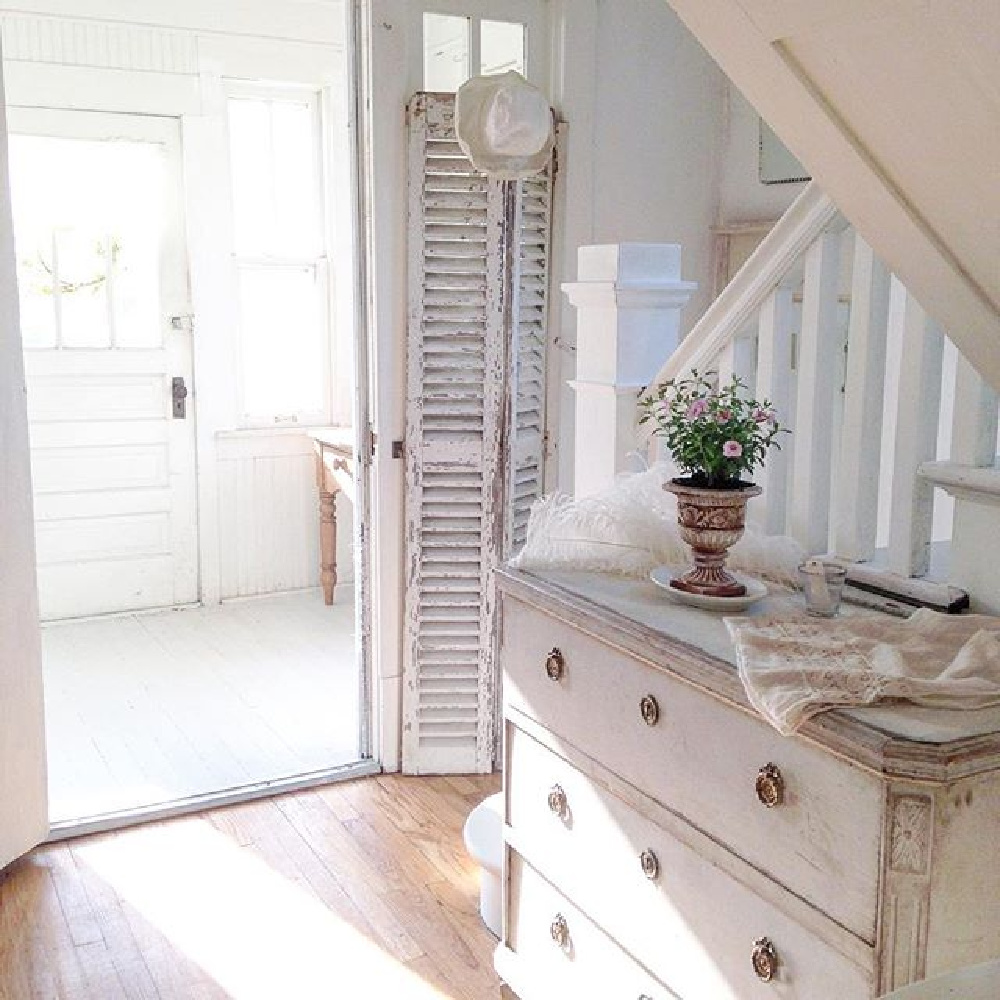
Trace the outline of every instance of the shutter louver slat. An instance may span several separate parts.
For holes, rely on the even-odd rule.
[[[542,490],[544,407],[550,189],[548,175],[518,183],[513,191],[516,244],[511,309],[514,325],[509,351],[505,345],[502,256],[505,215],[504,185],[475,171],[454,138],[454,96],[418,93],[409,106],[409,332],[407,356],[406,499],[406,616],[404,653],[403,766],[407,772],[434,773],[491,770],[496,740],[496,606],[493,570],[523,540],[529,507]]]

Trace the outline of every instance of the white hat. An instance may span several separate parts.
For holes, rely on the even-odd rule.
[[[514,70],[503,74],[473,77],[460,87],[456,96],[456,134],[461,148],[478,170],[505,179],[522,178],[542,171],[549,162],[554,139],[552,112],[544,95]]]

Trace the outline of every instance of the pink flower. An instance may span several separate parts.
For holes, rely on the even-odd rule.
[[[734,440],[727,440],[723,445],[723,455],[727,458],[737,458],[741,456],[743,452],[742,444]]]
[[[730,409],[720,409],[717,414],[716,418],[718,423],[726,423],[731,419],[732,413]]]
[[[754,421],[758,423],[771,422],[776,422],[776,413],[772,410],[765,410],[761,408],[757,408],[753,414]]]
[[[709,403],[704,399],[696,399],[689,406],[686,416],[688,420],[693,420],[702,416],[707,409]]]

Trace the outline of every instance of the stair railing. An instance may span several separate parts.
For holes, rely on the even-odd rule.
[[[663,366],[657,382],[696,370],[717,371],[722,382],[738,374],[759,398],[768,398],[792,434],[780,451],[772,451],[757,482],[764,487],[764,499],[756,503],[759,527],[767,534],[790,534],[810,553],[827,553],[851,563],[876,562],[896,578],[922,577],[930,571],[936,485],[1000,496],[1000,471],[996,467],[998,428],[997,395],[956,351],[910,293],[888,270],[815,184],[808,185]]]

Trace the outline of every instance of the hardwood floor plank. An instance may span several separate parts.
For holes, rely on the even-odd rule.
[[[148,969],[162,1000],[172,1000],[176,997],[190,998],[194,1000],[229,1000],[229,994],[185,954],[175,946],[156,925],[144,917],[140,910],[123,900],[122,905],[123,914],[137,945],[144,957]],[[162,826],[162,824],[149,824],[147,828]]]
[[[272,867],[307,889],[334,914],[360,933],[374,937],[374,930],[361,912],[324,864],[312,845],[295,829],[275,802],[271,801],[267,810],[257,808],[257,804],[232,807],[209,814],[213,825],[228,836],[236,836],[238,842]]]
[[[372,927],[381,943],[400,961],[405,963],[421,955],[423,951],[380,892],[380,878],[377,870],[317,795],[308,793],[282,797],[281,807],[291,823],[304,836],[321,836],[328,847],[321,856],[331,873]]]
[[[467,891],[459,891],[455,885],[445,880],[429,883],[427,888],[433,894],[439,916],[450,928],[451,947],[444,949],[447,938],[442,934],[435,934],[429,946],[432,956],[442,962],[471,1000],[495,996],[498,980],[492,964],[492,948],[484,958],[479,945],[483,926],[478,909],[478,883],[475,897],[471,897]]]
[[[72,852],[50,849],[37,852],[35,859],[45,864],[48,868],[67,928],[75,947],[103,940],[103,934],[100,922],[94,913]]]
[[[77,856],[77,852],[71,843],[69,857],[74,863],[75,871],[71,871],[68,878],[60,878],[57,882],[57,891],[62,899],[61,889],[67,881],[78,880],[79,888],[90,902],[90,917],[100,928],[101,942],[105,947],[122,987],[122,994],[130,1000],[161,1000],[159,991],[150,973],[125,914],[122,900],[114,889]],[[94,942],[88,942],[77,947],[87,947]],[[112,836],[103,839],[113,840]]]
[[[392,794],[392,787],[406,789],[405,779],[398,779],[396,786],[385,787],[381,780],[376,790],[360,792],[345,783],[344,793],[353,795],[358,813],[354,820],[347,820],[344,825],[363,818],[373,827],[370,836],[363,826],[357,827],[357,836],[376,856],[380,851],[405,852],[419,855],[422,865],[427,868],[427,881],[443,877],[474,878],[475,866],[465,853],[463,845],[452,838],[442,837],[439,825],[421,824],[415,817],[425,816],[417,805],[409,801],[408,808],[400,808],[408,801],[405,794]],[[329,789],[320,789],[317,794],[327,799]],[[411,866],[418,862],[412,858]]]
[[[393,901],[429,961],[454,996],[475,1000],[489,995],[489,988],[497,984],[490,953],[484,958],[478,949],[483,927],[478,915],[478,878],[475,864],[466,856],[461,839],[461,827],[468,810],[460,814],[461,822],[441,823],[439,811],[423,809],[417,792],[431,781],[426,778],[408,778],[394,775],[380,777],[375,793],[359,782],[337,786],[336,792],[349,796],[358,808],[359,817],[346,820],[343,825],[379,871],[383,882],[393,887]],[[480,790],[476,802],[486,795],[482,780],[472,785]],[[317,790],[324,798],[333,788]],[[494,790],[498,782],[490,781],[488,791]],[[390,799],[397,808],[386,808]]]
[[[58,899],[56,886],[44,861],[32,856],[16,863],[0,876],[0,997],[18,1000],[25,996],[56,996],[68,1000],[87,996],[83,969]]]

